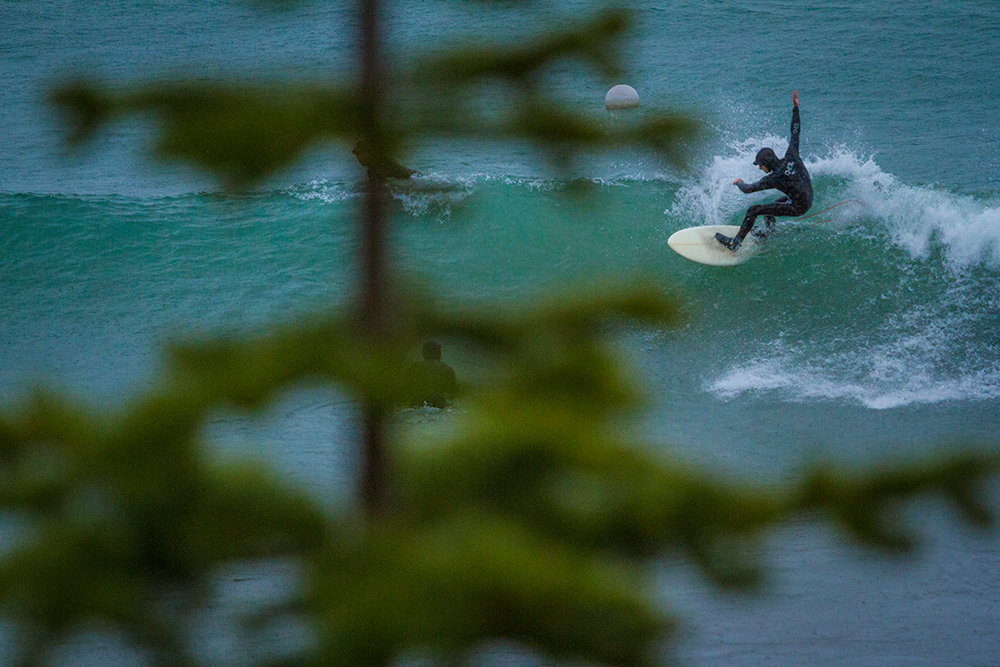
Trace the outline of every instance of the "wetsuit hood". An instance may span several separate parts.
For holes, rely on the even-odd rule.
[[[773,172],[777,167],[780,161],[777,156],[771,148],[766,147],[759,150],[756,155],[753,165],[764,166],[769,172]]]

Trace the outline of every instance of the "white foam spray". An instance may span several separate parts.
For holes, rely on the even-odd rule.
[[[930,185],[911,185],[882,170],[873,157],[864,158],[845,148],[834,148],[827,155],[806,159],[816,191],[813,211],[845,202],[822,215],[826,240],[834,242],[840,234],[867,239],[883,246],[885,260],[897,263],[888,275],[899,275],[899,285],[881,285],[889,302],[898,304],[896,311],[876,308],[857,316],[865,320],[856,331],[825,332],[832,342],[789,344],[782,336],[754,341],[754,353],[706,380],[706,390],[723,399],[766,393],[791,401],[844,400],[877,409],[954,400],[986,400],[1000,398],[1000,353],[996,339],[983,340],[1000,308],[1000,203]],[[786,144],[773,137],[731,143],[728,154],[715,157],[679,191],[677,200],[665,214],[678,227],[699,224],[732,224],[746,206],[762,199],[747,197],[731,184],[737,178],[751,181],[753,156],[761,146],[771,145],[780,155]],[[791,323],[792,328],[824,327],[812,321]],[[808,224],[813,220],[791,221],[785,225]]]
[[[927,260],[934,251],[941,251],[951,269],[959,271],[978,265],[1000,270],[1000,202],[990,201],[928,185],[908,185],[882,170],[872,157],[864,158],[845,148],[837,147],[824,156],[805,159],[816,189],[813,212],[844,201],[848,203],[828,216],[842,223],[876,225],[893,244],[906,250],[914,260]],[[678,193],[677,199],[665,213],[680,226],[703,224],[731,224],[747,206],[767,195],[755,195],[755,200],[743,194],[732,184],[739,177],[750,183],[762,175],[752,164],[754,154],[763,146],[771,146],[780,156],[787,147],[787,140],[773,136],[730,142],[728,154],[715,156]]]

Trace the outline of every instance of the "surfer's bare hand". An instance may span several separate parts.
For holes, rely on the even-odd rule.
[[[732,183],[735,185],[737,185],[743,182],[743,179],[738,178]]]
[[[798,106],[799,104],[797,91],[793,91],[793,106]]]

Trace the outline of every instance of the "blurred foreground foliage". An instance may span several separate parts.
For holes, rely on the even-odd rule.
[[[23,526],[0,554],[0,605],[25,638],[25,664],[37,664],[64,634],[101,622],[145,649],[157,665],[200,664],[183,611],[205,604],[225,567],[261,559],[287,559],[297,564],[303,579],[293,598],[256,610],[247,623],[258,629],[293,617],[311,629],[311,641],[290,647],[282,665],[385,665],[417,654],[449,664],[499,640],[513,641],[554,661],[638,666],[669,663],[664,647],[675,621],[656,599],[650,563],[673,554],[693,563],[721,587],[747,589],[761,582],[761,540],[773,525],[824,518],[854,541],[895,551],[913,546],[901,517],[906,499],[938,493],[974,525],[989,526],[992,516],[976,488],[997,467],[995,456],[971,453],[865,471],[805,470],[793,482],[771,485],[731,480],[670,460],[660,444],[638,440],[621,420],[643,405],[634,380],[607,340],[624,326],[667,326],[677,318],[677,302],[653,287],[632,286],[517,312],[440,309],[429,298],[418,302],[392,341],[377,349],[367,345],[347,310],[295,322],[263,335],[187,343],[172,350],[171,371],[160,386],[114,415],[92,410],[41,392],[0,420],[0,505]],[[410,349],[427,335],[441,335],[504,360],[505,372],[463,400],[463,426],[440,442],[406,441],[394,447],[392,511],[369,523],[352,504],[331,511],[262,468],[212,460],[199,437],[209,412],[228,405],[263,411],[288,388],[319,379],[389,406],[408,396],[407,375],[399,372],[398,349]]]
[[[637,378],[615,353],[614,336],[633,327],[670,327],[679,320],[680,302],[657,286],[641,282],[560,293],[517,308],[445,305],[428,296],[394,294],[388,326],[377,337],[359,323],[354,305],[241,335],[175,345],[158,386],[112,414],[42,391],[0,416],[0,494],[5,540],[0,552],[0,610],[19,639],[18,662],[43,665],[54,645],[75,631],[98,627],[123,637],[158,665],[204,665],[187,613],[205,607],[230,567],[261,561],[289,563],[298,576],[286,599],[263,601],[243,619],[255,633],[293,621],[307,631],[256,664],[380,666],[410,660],[459,665],[497,642],[512,642],[550,662],[633,666],[667,664],[673,619],[657,596],[651,563],[678,554],[720,587],[748,589],[762,581],[762,540],[773,526],[792,520],[825,520],[856,542],[898,552],[914,546],[900,514],[913,497],[938,493],[977,527],[993,522],[980,485],[997,472],[997,456],[973,452],[852,472],[820,466],[775,485],[731,480],[675,462],[624,425],[644,406]],[[355,88],[258,89],[224,84],[151,84],[116,93],[84,81],[60,88],[54,99],[74,112],[73,141],[83,141],[104,123],[126,113],[150,113],[162,119],[161,153],[196,162],[232,185],[246,185],[289,164],[307,145],[323,138],[365,136],[387,156],[413,137],[447,134],[535,139],[556,148],[557,164],[571,151],[643,140],[672,160],[694,126],[680,116],[657,116],[615,135],[590,118],[537,105],[537,74],[554,59],[580,58],[605,75],[618,71],[609,48],[627,25],[624,12],[608,12],[583,25],[519,48],[473,49],[419,61],[403,78],[425,101],[402,96],[402,113],[375,107],[383,124],[367,125]],[[350,503],[332,510],[258,466],[218,462],[200,440],[209,414],[221,408],[264,409],[299,384],[330,383],[363,404],[387,412],[405,404],[413,389],[401,367],[408,351],[433,335],[492,361],[490,378],[462,399],[461,425],[438,442],[392,442],[388,511],[372,516]],[[476,97],[463,88],[484,79],[514,82],[520,98],[507,114],[474,114]]]
[[[381,111],[372,137],[372,112],[356,84],[348,82],[337,85],[268,83],[255,86],[231,81],[162,81],[122,88],[85,80],[69,82],[52,92],[52,101],[65,111],[70,127],[70,144],[85,144],[102,125],[124,116],[139,114],[156,118],[161,128],[155,151],[159,157],[186,161],[215,173],[229,187],[245,187],[294,162],[307,148],[333,140],[352,142],[364,135],[375,160],[398,153],[402,146],[427,136],[500,141],[531,140],[547,148],[546,154],[561,168],[574,152],[584,149],[605,149],[623,145],[644,147],[682,166],[688,142],[697,136],[699,124],[689,116],[661,111],[623,117],[612,128],[602,116],[583,113],[550,93],[548,69],[559,62],[576,61],[591,65],[601,77],[610,81],[621,74],[615,47],[628,26],[628,14],[620,10],[607,10],[554,34],[543,34],[524,47],[507,42],[485,47],[482,38],[473,46],[415,57],[410,67],[379,72]]]

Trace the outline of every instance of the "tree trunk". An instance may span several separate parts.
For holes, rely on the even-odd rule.
[[[377,344],[385,335],[387,323],[386,301],[387,263],[384,176],[376,169],[370,171],[362,218],[361,244],[361,285],[360,323],[371,344]],[[383,143],[381,116],[383,75],[380,48],[380,21],[378,0],[360,0],[362,55],[362,67],[360,87],[363,138],[374,156],[381,155]],[[361,498],[365,515],[371,520],[385,513],[387,502],[387,475],[388,463],[385,421],[385,408],[368,400],[362,408],[362,462]]]

